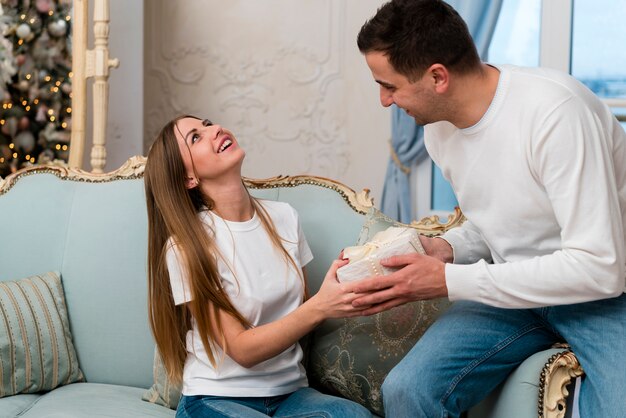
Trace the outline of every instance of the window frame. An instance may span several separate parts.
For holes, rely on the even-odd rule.
[[[573,24],[574,0],[541,0],[539,60],[539,66],[560,70],[571,74],[571,65],[572,43],[573,34],[572,29]],[[411,187],[415,191],[414,208],[413,212],[418,220],[427,216],[436,215],[444,219],[453,212],[431,210],[432,200],[432,160],[428,156],[417,164],[411,175]],[[611,108],[626,108],[626,99],[600,98]],[[626,121],[626,115],[621,114],[616,117],[622,122]]]
[[[571,74],[571,61],[573,29],[572,25],[573,19],[574,0],[542,0],[542,4],[540,30],[540,66],[557,69]],[[626,107],[626,99],[604,98],[599,98],[611,108],[622,108]],[[622,122],[624,117],[619,117]]]

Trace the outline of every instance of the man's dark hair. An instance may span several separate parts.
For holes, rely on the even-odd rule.
[[[357,42],[359,49],[363,54],[376,51],[384,53],[395,70],[412,81],[417,80],[432,64],[440,63],[451,71],[463,74],[476,69],[480,61],[475,45],[465,22],[453,8],[442,0],[393,0],[380,7],[375,15],[363,25],[358,35]]]

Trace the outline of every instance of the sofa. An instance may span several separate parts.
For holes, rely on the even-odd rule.
[[[0,418],[17,417],[173,417],[179,389],[165,381],[148,324],[146,264],[147,244],[147,223],[142,176],[145,158],[135,156],[115,172],[95,174],[59,166],[31,167],[0,180],[0,212],[3,221],[0,243],[0,396]],[[372,317],[327,321],[307,338],[305,363],[311,386],[361,402],[378,415],[383,415],[380,388],[384,377],[449,303],[445,300],[415,302]],[[311,290],[316,291],[326,270],[342,248],[366,241],[372,234],[396,222],[379,213],[365,190],[358,193],[335,181],[313,176],[278,177],[264,180],[245,179],[254,196],[285,201],[296,207],[315,258],[308,268]],[[556,347],[528,358],[488,399],[467,413],[468,418],[561,417],[571,410],[571,382],[583,373],[574,355],[565,347]],[[434,217],[411,224],[421,233],[434,235],[463,222],[459,211],[444,224]],[[45,302],[49,290],[51,302]]]

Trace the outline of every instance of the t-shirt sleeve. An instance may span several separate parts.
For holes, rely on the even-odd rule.
[[[299,218],[299,215],[295,208],[294,209],[290,204],[289,207],[291,209],[292,217],[294,224],[290,228],[294,227],[297,231],[298,259],[297,261],[301,267],[306,266],[314,258],[301,225]],[[294,231],[293,229],[290,231]]]
[[[183,264],[183,258],[177,245],[168,242],[166,253],[166,262],[169,274],[171,288],[175,305],[179,305],[188,302],[192,299],[189,288],[188,277]]]
[[[299,257],[299,262],[302,267],[306,266],[314,258],[311,250],[309,246],[300,223],[297,218],[298,237]]]

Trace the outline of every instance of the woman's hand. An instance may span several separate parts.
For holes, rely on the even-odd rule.
[[[318,292],[305,303],[310,306],[306,307],[312,309],[321,320],[332,318],[341,318],[358,316],[367,306],[354,307],[352,303],[356,298],[363,295],[359,295],[347,290],[345,285],[339,282],[337,278],[337,270],[348,263],[348,260],[338,260],[333,261]]]
[[[339,267],[347,264],[347,260],[335,260],[328,271],[319,291],[293,312],[273,322],[251,328],[245,328],[233,317],[223,312],[220,313],[227,343],[227,354],[235,361],[244,367],[252,367],[279,354],[291,346],[325,320],[331,318],[339,318],[355,316],[370,306],[353,307],[352,303],[358,296],[346,290],[346,285],[338,282],[336,272]]]

